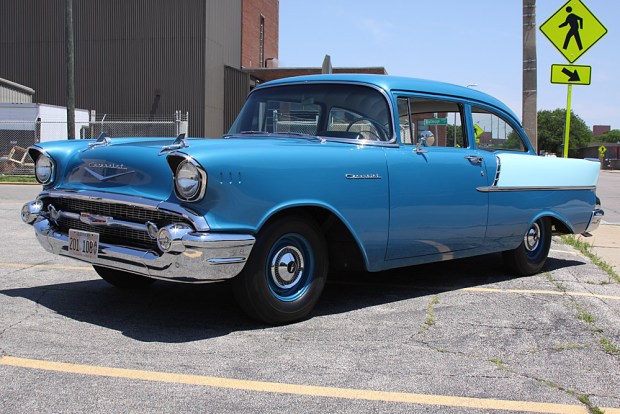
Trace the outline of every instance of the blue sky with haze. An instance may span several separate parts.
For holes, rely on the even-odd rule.
[[[325,54],[330,54],[333,67],[384,66],[391,75],[426,78],[463,85],[476,84],[476,88],[497,97],[508,105],[517,115],[521,117],[522,59],[522,0],[382,0],[280,0],[279,66],[284,67],[320,67]],[[588,86],[573,86],[572,109],[589,125],[607,125],[620,130],[620,0],[582,0],[609,32],[573,64],[592,66],[592,83]],[[569,63],[537,28],[538,88],[538,109],[566,108],[567,85],[550,84],[550,65]],[[538,0],[536,10],[538,27],[565,4],[566,0]]]

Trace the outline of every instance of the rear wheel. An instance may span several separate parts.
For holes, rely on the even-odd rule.
[[[504,259],[510,270],[519,275],[531,275],[539,272],[545,264],[551,244],[551,224],[548,218],[540,218],[532,224],[526,233],[522,242],[516,249],[504,252]]]
[[[260,232],[250,257],[242,273],[233,279],[233,287],[238,303],[251,318],[270,324],[284,324],[304,318],[310,313],[318,300],[325,284],[328,270],[327,250],[325,240],[316,223],[310,218],[296,217],[284,217],[267,224]]]
[[[155,280],[153,279],[127,272],[103,267],[97,266],[93,266],[94,269],[101,278],[107,282],[119,288],[132,289],[137,289],[146,287],[155,282]]]

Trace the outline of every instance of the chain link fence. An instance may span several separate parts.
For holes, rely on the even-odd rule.
[[[66,121],[46,121],[38,119],[34,121],[0,121],[0,174],[21,175],[32,175],[34,164],[27,152],[28,147],[39,142],[52,141],[67,136]],[[175,137],[182,132],[187,134],[189,123],[188,114],[177,111],[173,115],[163,116],[135,115],[92,115],[90,122],[76,122],[76,129],[80,132],[75,138],[82,139],[97,138],[103,131],[112,138],[117,137]]]

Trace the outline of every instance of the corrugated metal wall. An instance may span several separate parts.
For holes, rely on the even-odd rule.
[[[198,136],[222,132],[224,64],[240,67],[241,0],[74,0],[76,97],[76,107],[93,109],[100,113],[129,114],[168,114],[179,110],[190,113],[190,135]],[[35,101],[48,104],[65,105],[64,0],[1,0],[0,5],[0,74],[7,79],[30,86],[36,90]],[[216,129],[212,127],[213,119],[219,119]]]
[[[226,92],[226,95],[224,99],[224,123],[223,128],[226,133],[233,123],[246,100],[247,96],[250,91],[250,75],[238,69],[227,66],[225,68],[224,88]]]
[[[0,103],[32,103],[32,96],[35,91],[30,88],[15,83],[4,79],[0,78]]]

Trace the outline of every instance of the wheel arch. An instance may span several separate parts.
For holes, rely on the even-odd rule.
[[[552,234],[575,234],[573,227],[566,218],[559,214],[553,211],[545,211],[536,215],[531,221],[529,225],[531,226],[534,222],[541,218],[546,218],[550,220],[552,228]]]
[[[346,220],[334,211],[326,206],[313,204],[296,204],[274,209],[271,214],[265,217],[258,227],[258,233],[267,224],[275,220],[288,216],[308,217],[316,222],[319,226],[326,241],[328,251],[330,268],[338,270],[363,271],[368,269],[368,259],[365,251],[361,243],[347,223]]]

